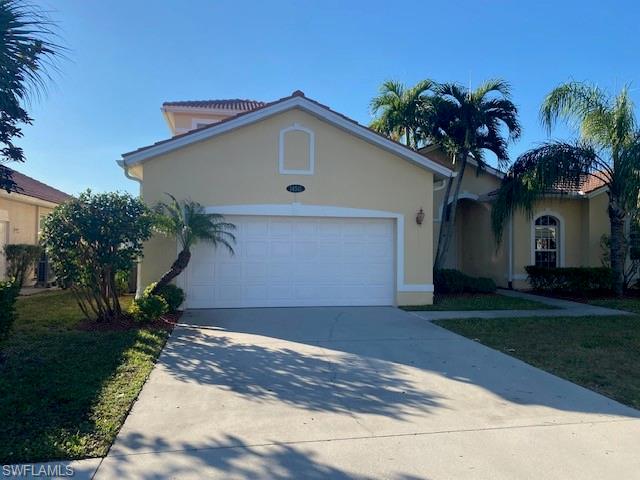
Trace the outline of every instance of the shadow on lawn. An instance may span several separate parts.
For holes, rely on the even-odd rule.
[[[205,478],[260,478],[281,480],[294,479],[322,480],[326,479],[345,480],[354,478],[369,480],[374,478],[354,474],[344,470],[324,464],[310,448],[278,443],[266,446],[243,446],[241,439],[229,435],[217,440],[210,439],[206,441],[208,448],[199,448],[186,442],[178,445],[169,445],[160,437],[148,438],[133,434],[118,439],[129,448],[146,451],[165,452],[160,454],[151,454],[150,461],[140,464],[139,455],[108,457],[98,471],[96,478],[136,478],[143,479],[196,477]],[[423,476],[419,477],[403,474],[397,474],[385,478],[397,480],[429,480]],[[176,449],[180,451],[166,452],[166,449]],[[133,462],[135,470],[131,471]]]
[[[0,367],[0,463],[13,463],[104,455],[137,392],[132,392],[130,384],[117,390],[106,390],[116,375],[123,375],[122,383],[142,381],[134,375],[140,367],[128,361],[135,356],[134,363],[156,357],[165,338],[132,330],[125,332],[93,332],[65,331],[44,335],[16,335],[2,346],[2,360]],[[95,415],[96,408],[100,408],[100,413]],[[124,371],[118,371],[125,364]]]

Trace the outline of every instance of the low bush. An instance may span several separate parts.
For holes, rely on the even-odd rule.
[[[533,265],[525,267],[531,287],[535,290],[549,292],[582,293],[611,290],[612,286],[612,272],[610,268],[606,267],[538,267]]]
[[[185,291],[173,284],[168,284],[157,290],[155,294],[161,296],[165,300],[168,305],[170,312],[176,312],[185,300]],[[151,283],[144,291],[144,296],[150,295],[156,286],[156,283]]]
[[[0,282],[0,340],[6,338],[11,329],[12,326],[15,319],[15,304],[19,291],[20,287],[16,284],[9,282]]]
[[[145,295],[140,298],[133,301],[129,309],[129,313],[135,321],[142,323],[152,322],[160,318],[161,316],[169,311],[169,307],[166,301],[160,295]]]
[[[434,281],[435,293],[459,294],[460,293],[494,293],[497,287],[495,283],[492,279],[483,277],[472,277],[454,269],[441,269],[434,272]]]
[[[38,245],[18,244],[10,244],[5,246],[4,251],[7,262],[7,274],[10,279],[18,285],[22,286],[27,276],[35,267],[36,263],[40,258],[43,251],[42,247]]]

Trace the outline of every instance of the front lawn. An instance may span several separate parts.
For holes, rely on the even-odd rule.
[[[588,303],[594,305],[610,308],[632,312],[640,314],[640,298],[636,297],[631,297],[629,298],[599,298],[591,299],[587,300]]]
[[[506,296],[498,294],[437,294],[433,305],[406,306],[401,308],[407,311],[452,311],[459,310],[463,311],[476,310],[519,310],[550,309],[555,308],[538,302],[520,298]]]
[[[435,322],[439,325],[547,371],[633,407],[640,408],[640,327],[640,316],[612,316],[608,317],[577,317],[444,320]]]
[[[11,336],[0,345],[0,459],[0,463],[9,463],[93,457],[105,455],[151,370],[168,336],[166,330],[141,328],[117,331],[84,331],[76,329],[84,319],[71,293],[59,291],[18,298],[17,307],[18,316]],[[123,305],[127,306],[131,298],[124,298]]]

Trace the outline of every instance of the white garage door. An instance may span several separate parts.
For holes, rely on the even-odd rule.
[[[191,261],[183,280],[189,308],[214,308],[282,306],[371,305],[393,305],[395,288],[394,223],[392,219],[240,216],[228,216],[228,220],[237,226],[235,255],[231,256],[224,248],[215,249],[210,245],[201,243],[194,247]]]

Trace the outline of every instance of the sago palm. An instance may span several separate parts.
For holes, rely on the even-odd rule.
[[[507,148],[508,142],[517,139],[521,133],[517,107],[511,100],[510,84],[502,80],[489,80],[474,90],[458,84],[450,83],[439,84],[433,89],[434,97],[422,105],[419,130],[424,137],[425,141],[439,146],[451,156],[456,175],[448,179],[445,191],[437,251],[434,265],[434,269],[440,269],[444,264],[455,226],[456,208],[469,156],[474,157],[479,169],[485,168],[485,155],[488,150],[496,156],[499,167],[507,164],[509,160]]]
[[[623,295],[624,249],[624,226],[626,218],[637,209],[640,186],[640,136],[637,129],[633,105],[626,86],[615,97],[595,85],[574,82],[570,82],[559,86],[549,93],[543,103],[540,114],[542,123],[549,132],[560,119],[577,130],[577,137],[574,142],[549,141],[521,155],[510,169],[501,186],[492,213],[492,221],[495,234],[499,240],[506,222],[517,209],[532,215],[535,202],[546,196],[577,189],[586,181],[592,178],[597,179],[607,189],[610,226],[610,261],[613,272],[613,286],[616,294]]]
[[[418,115],[421,108],[421,103],[427,99],[426,93],[434,86],[434,82],[427,80],[420,81],[414,87],[408,88],[399,82],[389,80],[382,84],[379,91],[379,95],[373,98],[370,105],[373,113],[379,116],[370,124],[371,128],[397,141],[403,140],[406,145],[412,148],[417,148],[420,136],[417,131],[418,127]]]
[[[197,243],[202,242],[210,243],[215,247],[224,246],[231,254],[235,253],[232,244],[236,243],[233,232],[235,225],[224,221],[223,215],[212,213],[207,213],[202,205],[196,202],[189,200],[178,201],[174,196],[167,194],[172,200],[168,203],[160,202],[155,208],[157,214],[156,229],[165,235],[171,237],[175,237],[181,250],[168,271],[164,273],[156,285],[152,293],[156,292],[162,287],[168,284],[188,267],[191,256],[191,247]]]

